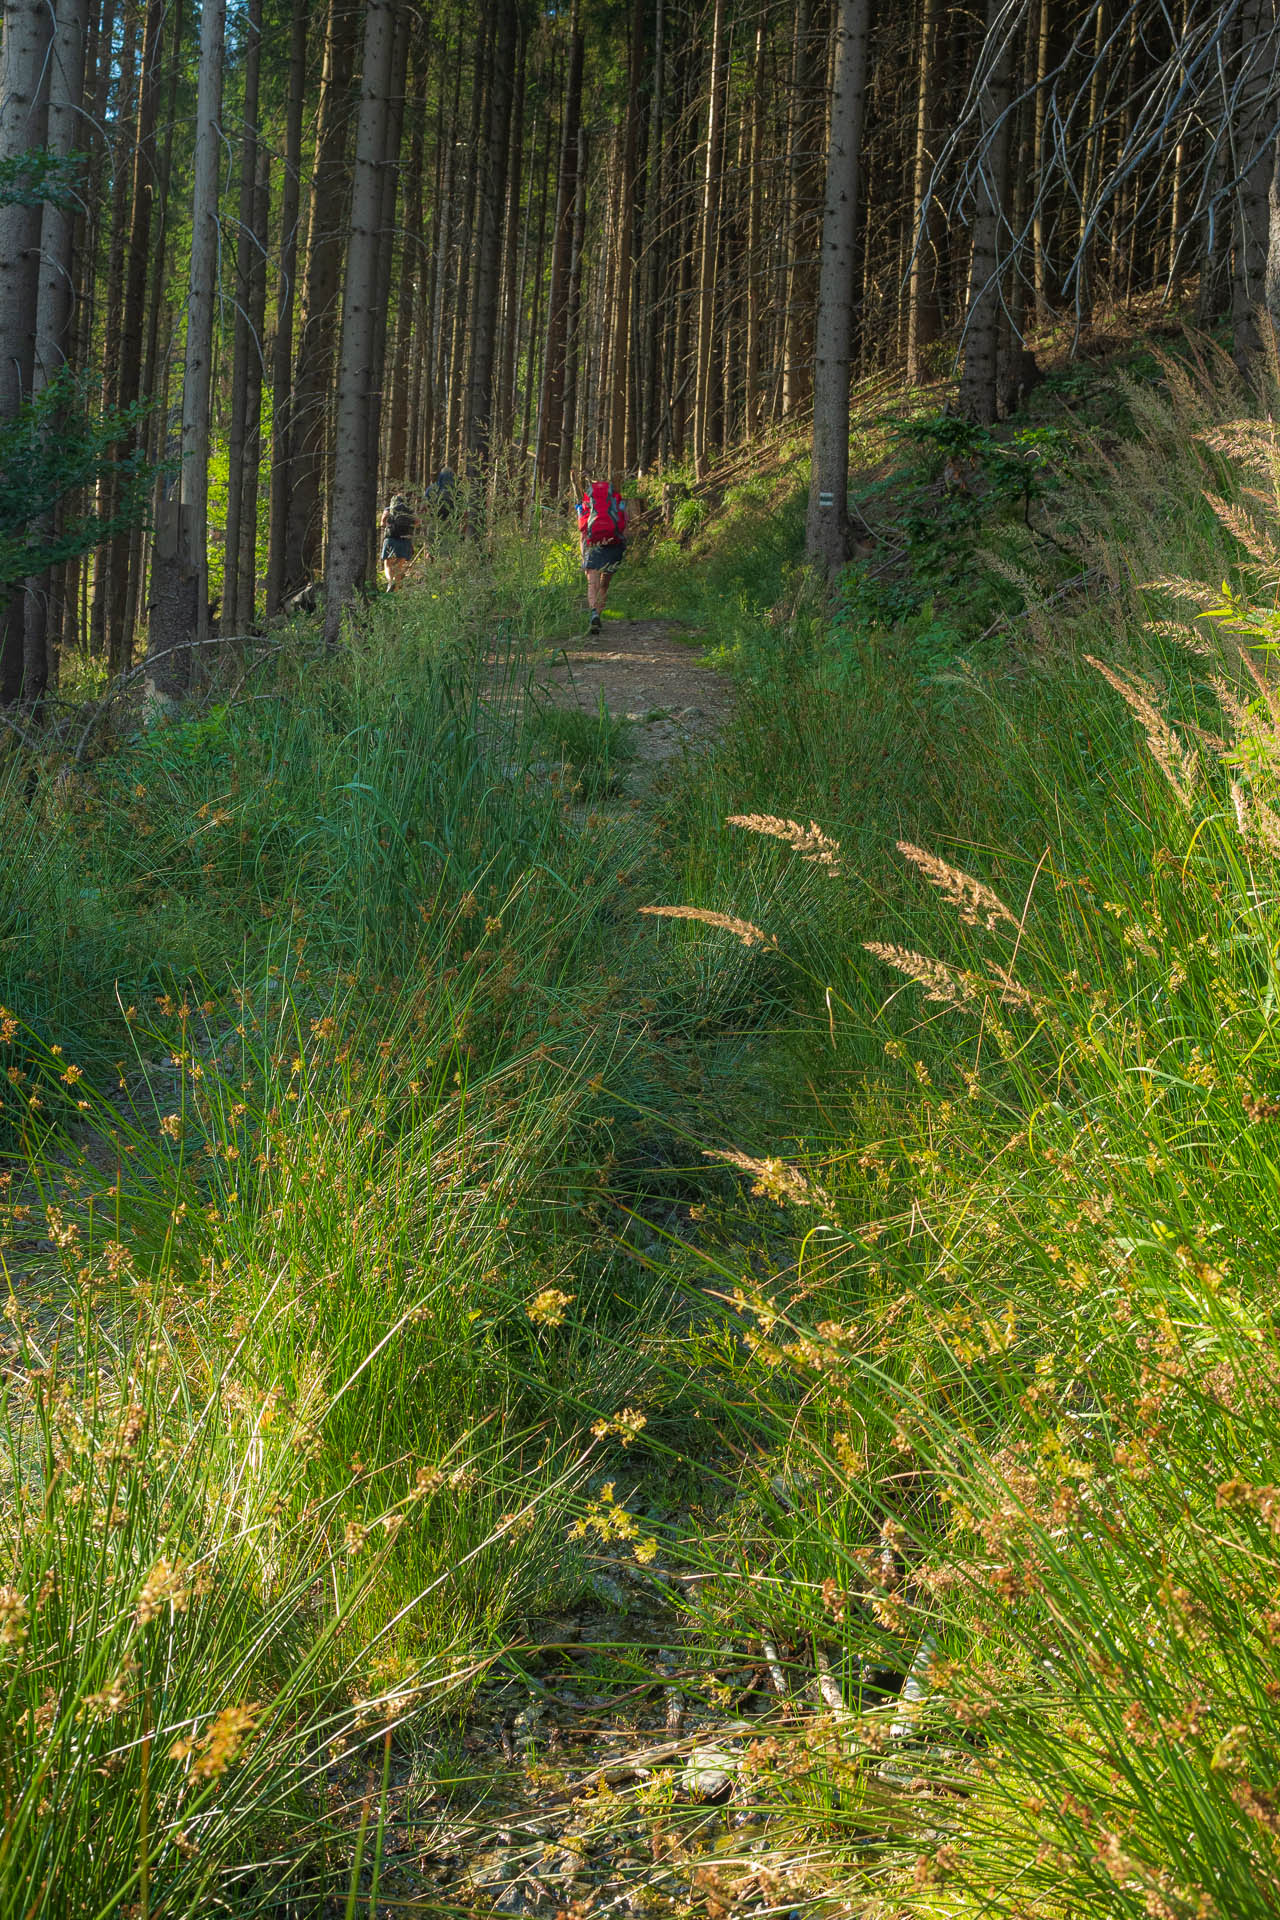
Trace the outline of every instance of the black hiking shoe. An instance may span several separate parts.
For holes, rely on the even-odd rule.
[[[602,623],[601,616],[597,610],[591,613],[589,624],[589,633],[593,635],[599,634],[602,629]]]

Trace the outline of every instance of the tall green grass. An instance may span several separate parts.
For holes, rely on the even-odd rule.
[[[631,816],[578,822],[525,734],[524,655],[557,631],[569,605],[556,554],[536,541],[498,552],[490,575],[465,556],[411,593],[376,607],[346,653],[324,660],[301,628],[260,668],[254,694],[130,740],[71,774],[13,769],[0,794],[8,848],[0,955],[5,1330],[0,1485],[0,1913],[316,1913],[352,1880],[345,1800],[354,1758],[393,1728],[398,1766],[433,1764],[417,1728],[460,1707],[527,1616],[572,1599],[585,1574],[564,1532],[594,1442],[588,1426],[632,1396],[663,1289],[620,1261],[602,1171],[621,1093],[652,1069],[639,990],[618,935],[652,851]]]
[[[791,1206],[804,1252],[768,1277],[714,1262],[726,1320],[691,1337],[685,1363],[722,1379],[721,1423],[750,1463],[720,1543],[702,1546],[706,1627],[779,1647],[804,1731],[780,1741],[756,1789],[779,1821],[800,1822],[811,1881],[840,1911],[1052,1917],[1262,1915],[1276,1908],[1277,1343],[1274,1302],[1280,1054],[1276,1023],[1277,704],[1273,686],[1276,445],[1225,372],[1198,348],[1125,396],[1133,431],[1121,447],[1079,452],[1088,476],[1064,505],[1064,524],[1097,570],[1094,596],[1067,616],[1034,605],[1021,654],[958,671],[941,707],[876,661],[860,670],[874,700],[796,730],[811,755],[766,772],[744,739],[735,809],[818,821],[843,849],[800,927],[771,927],[795,963],[796,1061],[813,1063],[808,1103],[792,1085],[789,1137],[744,1139],[759,1189]],[[854,781],[881,757],[882,800],[851,808],[833,745],[847,725]],[[893,721],[926,699],[939,726],[890,752]]]

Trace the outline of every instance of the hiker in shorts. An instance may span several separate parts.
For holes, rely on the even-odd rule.
[[[627,517],[625,504],[611,481],[588,481],[577,507],[582,553],[582,566],[586,577],[588,604],[590,613],[589,632],[599,634],[612,575],[625,558]]]
[[[413,555],[413,536],[417,529],[417,522],[409,503],[403,494],[395,494],[384,510],[379,524],[382,535],[381,559],[389,593],[401,588]]]

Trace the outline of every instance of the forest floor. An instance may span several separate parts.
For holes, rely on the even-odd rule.
[[[604,633],[569,644],[551,657],[542,684],[553,704],[595,716],[602,705],[613,718],[631,723],[634,757],[641,765],[669,761],[691,744],[710,739],[727,714],[733,701],[730,676],[699,658],[696,641],[669,622],[649,620],[631,621],[620,615],[607,615]]]

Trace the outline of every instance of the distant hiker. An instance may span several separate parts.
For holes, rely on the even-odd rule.
[[[381,559],[389,593],[401,587],[413,556],[413,536],[417,529],[417,522],[409,503],[403,494],[395,494],[384,510],[380,522],[382,537]]]
[[[440,469],[427,491],[427,498],[437,523],[441,526],[447,525],[454,515],[456,504],[456,480],[453,470],[446,466]]]
[[[583,570],[586,576],[588,604],[590,612],[589,630],[593,634],[599,633],[612,575],[625,558],[627,517],[626,507],[613,483],[609,481],[587,481],[582,499],[577,503],[578,523],[581,540]]]

